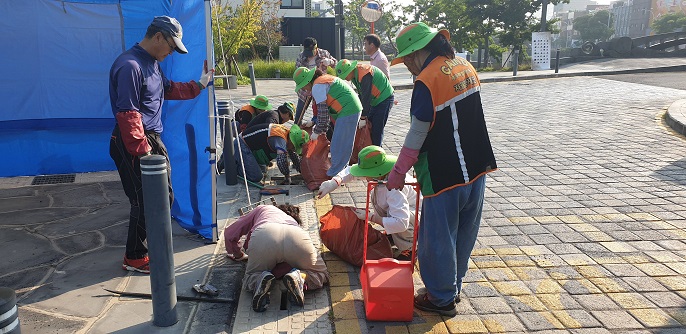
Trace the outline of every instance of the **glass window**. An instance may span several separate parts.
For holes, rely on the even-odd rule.
[[[303,0],[282,0],[280,8],[285,9],[303,9],[304,7]]]

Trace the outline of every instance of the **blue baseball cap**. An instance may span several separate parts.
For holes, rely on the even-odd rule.
[[[175,50],[179,53],[184,54],[188,53],[187,49],[182,42],[182,34],[183,36],[182,28],[180,24],[175,18],[167,16],[155,16],[151,24],[151,25],[159,28],[170,35],[174,42],[176,46]]]

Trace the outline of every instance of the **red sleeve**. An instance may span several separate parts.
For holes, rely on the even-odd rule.
[[[121,111],[116,114],[116,119],[119,126],[122,139],[128,152],[134,156],[139,156],[151,151],[152,149],[147,140],[142,123],[141,114],[135,110],[130,110],[128,111]]]
[[[165,92],[165,99],[170,100],[185,100],[192,99],[196,97],[200,94],[201,90],[199,84],[192,80],[190,82],[184,83],[170,81],[170,86]]]

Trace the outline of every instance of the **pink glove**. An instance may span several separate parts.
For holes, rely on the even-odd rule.
[[[419,150],[413,149],[403,146],[396,162],[388,177],[388,181],[386,185],[389,190],[396,189],[400,190],[404,187],[405,179],[405,175],[409,170],[418,160]]]

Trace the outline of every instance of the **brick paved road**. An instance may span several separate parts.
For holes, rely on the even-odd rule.
[[[464,291],[465,299],[458,305],[459,315],[452,319],[432,318],[420,312],[426,320],[407,325],[409,332],[417,332],[429,322],[433,329],[454,332],[496,332],[591,328],[620,332],[632,329],[669,328],[669,332],[685,331],[686,317],[686,139],[665,127],[661,116],[672,101],[686,97],[686,91],[589,77],[577,77],[512,83],[483,84],[482,91],[489,131],[500,170],[489,175],[483,221]],[[409,123],[408,111],[411,94],[409,90],[395,93],[400,103],[393,110],[386,129],[385,147],[392,152],[398,153]],[[331,195],[333,203],[364,205],[364,192],[360,182],[338,190]]]

